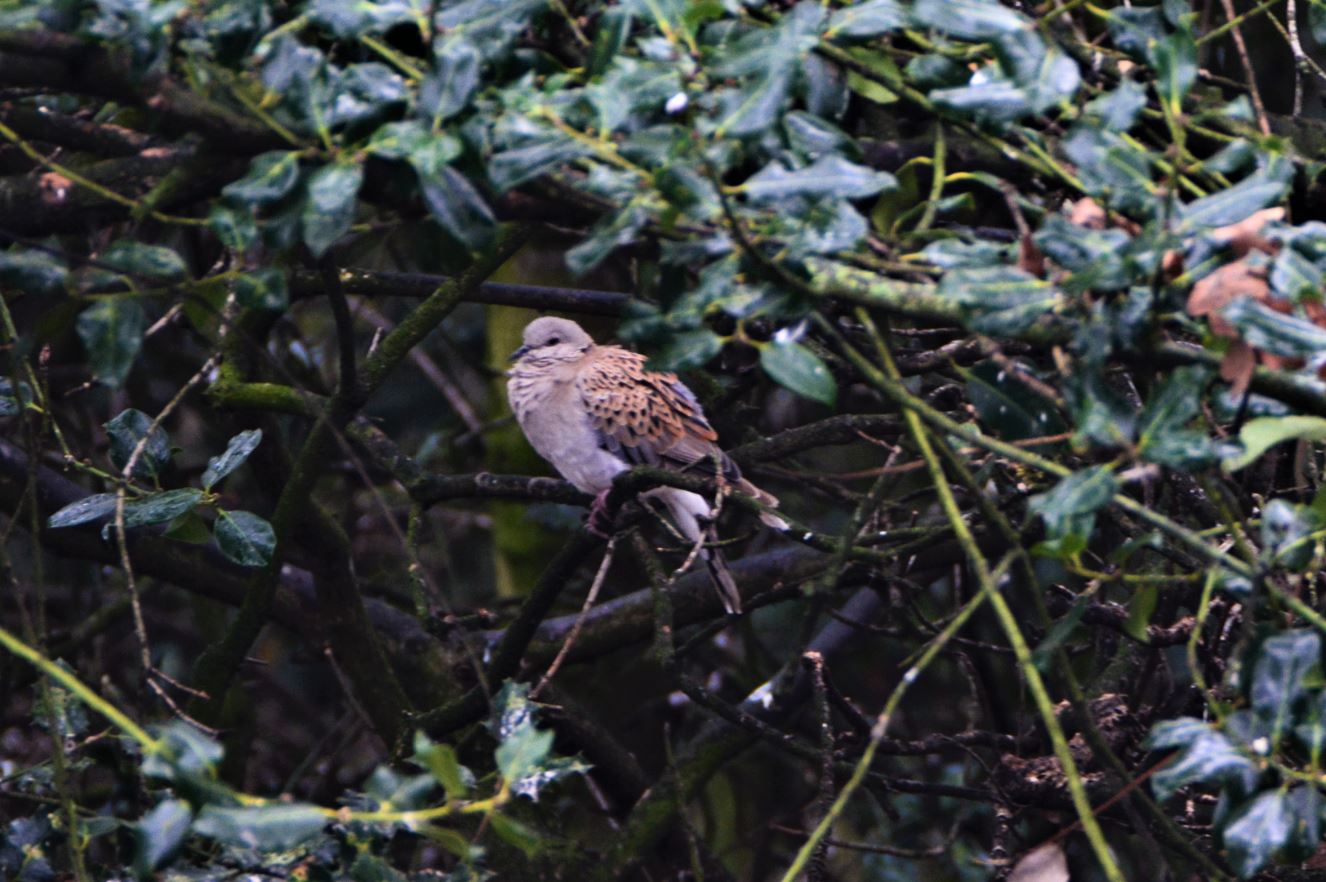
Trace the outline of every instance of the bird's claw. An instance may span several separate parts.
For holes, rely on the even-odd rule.
[[[610,490],[604,490],[595,497],[591,505],[585,525],[590,532],[603,539],[610,539],[614,533],[614,518],[607,510],[607,497]]]

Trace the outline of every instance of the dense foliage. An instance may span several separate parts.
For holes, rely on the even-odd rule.
[[[927,0],[842,3],[712,0],[0,0],[0,502],[1,546],[0,870],[6,878],[575,879],[1063,879],[1324,878],[1326,493],[1320,491],[1326,434],[1326,227],[1320,122],[1326,9],[1318,0],[1154,5]],[[579,526],[586,498],[536,459],[505,412],[504,359],[536,310],[570,315],[684,376],[742,469],[781,498],[787,532],[757,528],[758,503],[702,475],[634,469],[608,497],[618,530],[608,542]],[[634,495],[663,483],[712,495],[748,616],[727,620],[704,575]]]

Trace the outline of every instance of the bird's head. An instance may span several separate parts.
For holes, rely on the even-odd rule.
[[[529,355],[559,361],[570,361],[578,359],[588,348],[594,345],[591,337],[576,323],[567,319],[552,317],[540,317],[527,325],[522,336],[522,346],[512,353],[511,360],[516,361]]]

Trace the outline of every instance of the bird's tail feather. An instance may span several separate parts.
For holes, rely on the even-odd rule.
[[[704,548],[701,553],[719,598],[728,616],[740,616],[743,612],[741,595],[722,552],[716,548]]]
[[[758,487],[745,478],[740,478],[735,487],[739,492],[748,495],[773,508],[778,508],[779,500],[772,494]],[[789,528],[789,524],[784,520],[771,512],[761,512],[759,516],[760,521],[771,528],[782,531]]]

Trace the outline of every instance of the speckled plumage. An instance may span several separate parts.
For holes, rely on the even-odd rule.
[[[719,447],[716,435],[695,395],[671,373],[645,371],[645,357],[616,346],[598,346],[575,322],[546,316],[528,324],[508,380],[508,397],[519,424],[534,448],[580,491],[597,495],[606,492],[617,474],[639,464],[720,475],[739,490],[776,507],[777,499],[742,478],[738,467]],[[664,502],[681,534],[694,543],[711,532],[712,515],[708,502],[698,494],[665,486],[642,495]],[[740,613],[740,597],[718,549],[706,548],[702,553],[728,612]],[[760,519],[779,530],[787,524],[770,513]]]

